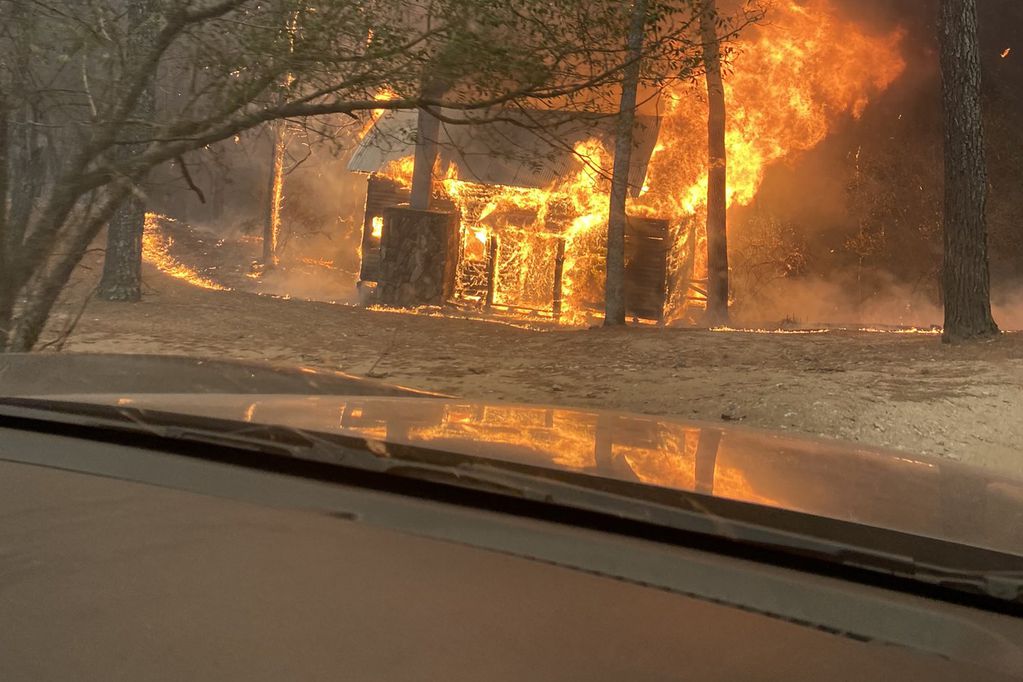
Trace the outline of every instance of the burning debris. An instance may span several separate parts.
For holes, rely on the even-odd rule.
[[[172,255],[173,239],[162,227],[161,222],[174,222],[172,218],[152,213],[146,214],[143,236],[143,257],[145,261],[153,265],[166,274],[205,289],[225,291],[230,289],[202,275]]]

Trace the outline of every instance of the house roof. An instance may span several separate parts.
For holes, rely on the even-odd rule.
[[[484,184],[544,188],[573,171],[575,156],[572,150],[576,144],[592,138],[599,138],[608,149],[613,149],[615,118],[606,116],[582,115],[551,111],[526,111],[500,112],[501,121],[469,123],[462,112],[444,109],[438,143],[442,165],[455,162],[463,179]],[[353,172],[374,173],[382,171],[389,163],[414,154],[418,114],[416,110],[395,110],[383,114],[360,143],[347,168]],[[630,170],[630,186],[635,195],[644,183],[648,165],[659,133],[659,118],[651,116],[638,116],[633,137],[635,146]],[[446,120],[466,120],[466,123],[451,123]]]

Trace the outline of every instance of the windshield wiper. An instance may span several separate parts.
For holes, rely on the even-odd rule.
[[[797,561],[787,562],[798,568],[798,559],[812,559],[912,580],[936,586],[977,593],[1009,602],[1023,603],[1023,562],[1019,558],[970,547],[1003,560],[987,568],[969,568],[924,561],[902,552],[892,552],[737,518],[735,514],[721,513],[721,507],[731,510],[748,504],[675,492],[677,498],[687,504],[666,504],[641,496],[657,489],[575,473],[468,457],[420,446],[399,445],[348,435],[324,434],[287,427],[166,413],[129,406],[61,402],[42,399],[0,398],[0,415],[82,427],[107,429],[179,443],[206,445],[340,467],[355,471],[509,497],[543,505],[590,512],[613,518],[781,554]],[[826,520],[835,528],[845,522]],[[895,532],[870,528],[878,534]]]

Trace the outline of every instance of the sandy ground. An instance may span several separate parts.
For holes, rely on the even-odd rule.
[[[964,347],[944,347],[937,336],[837,331],[808,334],[771,334],[634,327],[618,330],[525,329],[498,323],[363,309],[350,306],[201,289],[146,267],[146,299],[136,305],[91,301],[64,350],[187,354],[268,360],[368,375],[409,386],[479,399],[607,408],[701,420],[723,421],[864,443],[973,462],[1023,479],[1023,334],[1009,334],[989,343]],[[81,291],[58,311],[50,336],[78,312]]]

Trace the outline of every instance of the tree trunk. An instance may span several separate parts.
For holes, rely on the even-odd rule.
[[[141,277],[142,245],[145,217],[145,203],[142,197],[132,193],[121,205],[113,215],[108,225],[107,246],[102,277],[97,293],[99,298],[109,301],[135,302],[141,300]]]
[[[11,10],[8,30],[13,34],[11,39],[13,56],[9,65],[10,79],[6,103],[7,115],[7,127],[4,153],[0,155],[7,173],[7,191],[0,195],[5,202],[10,199],[0,237],[8,260],[0,263],[10,284],[12,297],[17,285],[11,274],[15,266],[15,255],[21,247],[33,209],[45,183],[46,165],[41,149],[39,129],[31,124],[33,118],[30,104],[25,98],[31,87],[27,79],[30,72],[32,55],[31,38],[36,29],[33,14],[21,3],[15,3]]]
[[[8,250],[6,242],[8,231],[7,212],[9,155],[8,136],[9,114],[6,94],[0,89],[0,279],[8,270]]]
[[[411,191],[409,203],[410,207],[417,210],[428,210],[432,196],[433,178],[433,170],[438,156],[441,121],[430,114],[426,107],[421,107],[418,112],[415,155]],[[438,83],[431,81],[423,86],[423,96],[430,99],[440,98],[446,88]]]
[[[20,308],[8,335],[5,352],[29,352],[33,350],[46,324],[52,309],[74,270],[80,262],[82,255],[99,232],[104,224],[112,220],[114,214],[129,198],[133,181],[127,178],[120,178],[107,186],[105,200],[92,220],[79,224],[75,230],[65,236],[63,243],[66,251],[35,271],[23,290],[26,299],[29,303]]]
[[[12,306],[8,305],[8,301],[13,301],[11,286],[8,282],[11,270],[9,266],[10,256],[7,248],[8,224],[7,200],[8,194],[8,161],[9,157],[8,134],[9,116],[7,99],[4,92],[0,91],[0,353],[6,351],[8,334],[11,318]]]
[[[981,69],[977,35],[976,0],[941,0],[940,40],[945,134],[944,139],[944,259],[942,281],[944,304],[944,342],[956,342],[995,336],[999,330],[991,315],[986,216],[987,184],[981,108]]]
[[[139,192],[133,192],[117,210],[108,225],[107,245],[102,276],[97,292],[101,300],[135,302],[141,300],[141,279],[142,243],[145,219],[145,201]],[[125,52],[125,59],[132,59],[148,50],[158,27],[156,9],[150,0],[134,0],[128,4],[128,40]],[[155,111],[155,86],[156,74],[152,74],[133,111],[133,117],[150,121]],[[136,142],[145,138],[146,130],[137,126],[125,126],[125,141],[136,143],[119,146],[117,153],[126,158],[139,154],[145,149],[145,143]]]
[[[607,247],[605,291],[605,326],[624,325],[626,316],[625,287],[625,235],[627,220],[626,211],[633,146],[633,133],[640,75],[647,9],[647,0],[634,0],[627,42],[626,63],[623,73],[621,97],[617,125],[615,151],[610,198]]]
[[[271,124],[272,136],[272,149],[265,218],[264,223],[262,260],[264,268],[273,268],[279,263],[279,254],[278,250],[280,235],[284,182],[284,165],[286,150],[286,125],[284,121],[278,121]]]
[[[727,153],[725,144],[726,122],[726,107],[721,65],[720,46],[716,26],[716,0],[706,0],[700,19],[700,24],[709,108],[708,125],[708,175],[707,220],[706,224],[708,259],[707,324],[718,325],[727,323],[729,316],[729,274],[727,244]]]
[[[268,181],[268,190],[262,242],[262,261],[264,269],[270,269],[278,266],[280,255],[279,250],[281,231],[281,218],[284,184],[284,166],[287,147],[287,121],[282,119],[271,122],[272,143],[270,173]],[[289,52],[294,52],[299,12],[293,11],[287,25]],[[286,101],[286,92],[293,84],[293,74],[288,72],[283,79],[283,89],[277,96],[278,105]]]

